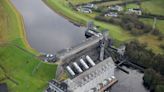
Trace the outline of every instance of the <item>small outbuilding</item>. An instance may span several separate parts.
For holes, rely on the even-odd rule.
[[[117,12],[123,11],[123,8],[121,6],[115,5],[117,6],[111,6],[109,8],[108,6],[109,10],[115,11],[119,11]]]
[[[93,9],[98,7],[94,4],[87,4],[82,6],[84,8],[88,8]]]
[[[92,10],[88,8],[79,7],[78,6],[77,11],[84,13],[92,13]]]
[[[98,7],[94,4],[91,4],[90,3],[83,5],[79,6],[75,9],[77,9],[77,11],[84,13],[92,13],[92,10],[97,8]]]
[[[128,9],[128,13],[131,13],[129,14],[133,13],[137,15],[142,15],[142,10],[139,8],[130,8],[132,9]]]

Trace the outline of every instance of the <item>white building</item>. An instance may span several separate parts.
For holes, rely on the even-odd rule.
[[[131,13],[129,14],[133,13],[137,15],[142,15],[142,10],[137,8],[138,9],[135,8],[131,8],[133,9],[128,9],[128,13]]]
[[[88,8],[85,8],[79,7],[78,6],[77,11],[84,13],[92,13],[92,10]]]
[[[87,8],[94,9],[92,8],[96,9],[98,7],[94,4],[87,4],[82,6],[83,8]]]
[[[118,17],[118,13],[114,12],[110,12],[108,13],[107,13],[103,16],[108,17],[106,16],[114,17]]]
[[[117,6],[112,6],[108,7],[109,9],[115,11],[119,11],[117,12],[123,11],[123,8],[121,6],[115,5]]]

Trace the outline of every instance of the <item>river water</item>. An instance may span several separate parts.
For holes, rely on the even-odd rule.
[[[115,75],[118,80],[118,83],[117,83],[113,86],[112,87],[110,90],[110,92],[150,92],[143,86],[142,82],[143,84],[143,78],[142,80],[143,74],[144,73],[141,73],[137,70],[132,68],[128,68],[124,66],[122,68],[130,72],[128,73],[130,74],[127,74],[120,70],[116,69],[115,71]]]
[[[81,27],[78,27],[74,25],[67,20],[56,13],[46,6],[42,1],[43,0],[11,0],[12,2],[21,14],[23,16],[24,20],[27,38],[28,41],[32,48],[33,48],[40,52],[49,53],[55,54],[57,51],[71,47],[80,43],[84,40],[85,40],[84,32],[85,28]],[[129,68],[123,67],[131,73],[129,74],[127,74],[119,70],[115,70],[115,72],[116,78],[120,81],[114,85],[110,90],[110,92],[149,92],[143,87],[142,82],[142,80],[143,74],[138,72],[139,71],[135,70]]]
[[[81,28],[74,25],[64,18],[60,16],[56,13],[53,11],[42,2],[42,0],[11,0],[12,2],[21,14],[23,16],[24,20],[27,37],[28,41],[32,48],[33,48],[40,52],[49,53],[55,54],[57,51],[71,47],[81,42],[85,39],[84,32],[85,28]]]

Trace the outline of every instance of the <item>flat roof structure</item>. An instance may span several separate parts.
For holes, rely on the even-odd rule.
[[[66,50],[58,53],[57,56],[59,59],[61,68],[62,68],[59,74],[63,71],[64,72],[68,75],[69,78],[65,80],[62,80],[60,84],[59,82],[56,81],[55,83],[54,81],[49,83],[49,87],[48,90],[53,90],[49,92],[53,92],[97,92],[102,92],[115,83],[117,80],[114,76],[115,64],[111,56],[106,52],[105,51],[105,45],[106,47],[109,45],[108,32],[105,32],[101,35],[97,36],[93,36],[88,39],[84,42],[76,46]],[[61,83],[64,83],[67,85],[67,91],[64,91],[63,87],[62,87]]]
[[[88,70],[84,72],[72,79],[68,79],[64,81],[68,86],[68,90],[71,90],[71,92],[88,92],[92,89],[95,88],[96,90],[96,87],[100,84],[106,79],[111,78],[109,77],[114,76],[114,73],[115,65],[111,57],[108,58],[94,66],[95,67],[92,67]]]

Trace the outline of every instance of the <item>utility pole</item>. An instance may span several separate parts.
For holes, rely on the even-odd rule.
[[[155,16],[154,19],[152,29],[154,31],[156,27],[157,18]]]

